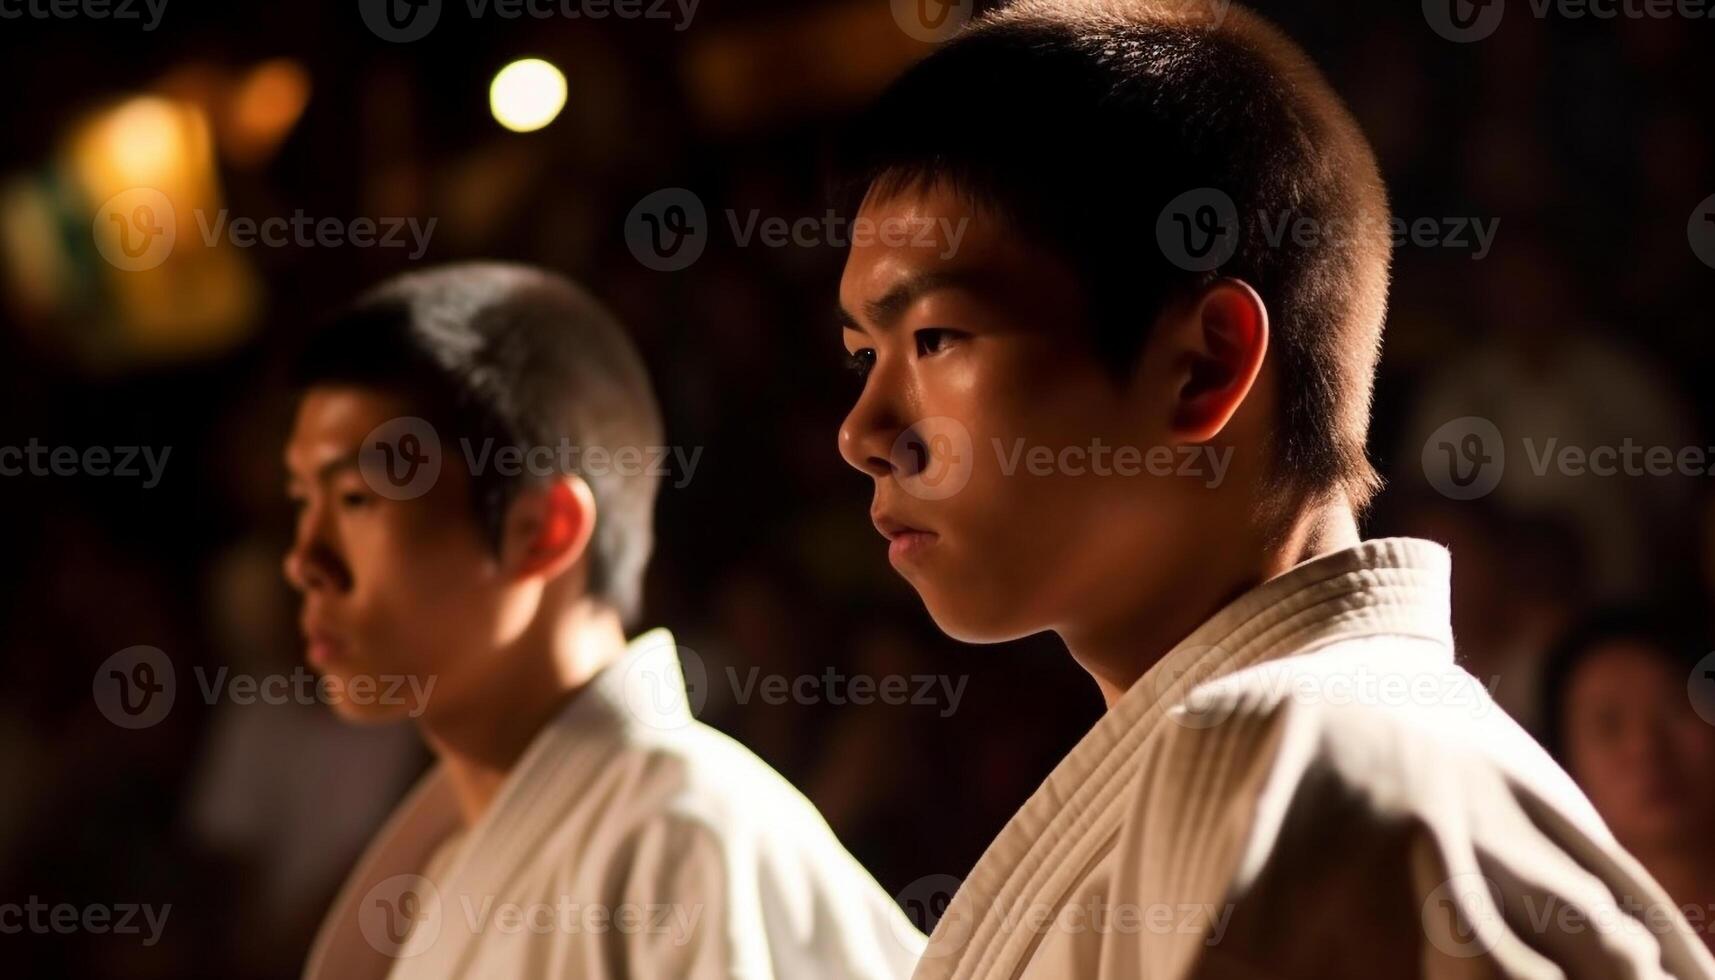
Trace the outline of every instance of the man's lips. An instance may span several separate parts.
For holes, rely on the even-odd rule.
[[[301,625],[306,645],[306,658],[312,666],[325,666],[343,657],[343,642],[336,634],[324,627],[317,624],[307,622]]]
[[[939,540],[935,532],[908,525],[880,511],[871,511],[872,522],[877,529],[889,542],[889,558],[895,565],[915,557]]]

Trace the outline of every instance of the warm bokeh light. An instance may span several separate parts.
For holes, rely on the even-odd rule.
[[[299,119],[309,98],[310,78],[306,69],[297,62],[284,58],[265,61],[254,67],[233,90],[229,109],[228,151],[242,163],[253,164],[267,158]]]
[[[66,250],[58,236],[30,235],[21,248],[6,250],[9,273],[58,265],[72,270],[60,294],[36,304],[42,316],[61,315],[65,322],[75,322],[67,311],[79,309],[84,322],[96,317],[105,322],[100,330],[67,330],[62,338],[83,356],[106,365],[193,355],[223,349],[240,340],[253,326],[261,291],[247,260],[227,241],[204,230],[218,223],[225,209],[210,120],[198,104],[155,94],[140,94],[92,112],[73,127],[57,155],[58,183],[74,192],[54,200],[69,212],[57,221],[91,228],[93,251]],[[114,259],[110,248],[128,243],[125,220],[140,202],[150,209],[142,213],[151,227],[143,243],[156,241],[156,231],[167,235],[165,252],[133,266]]]
[[[565,76],[555,66],[543,60],[531,58],[511,62],[497,73],[490,86],[490,106],[495,119],[502,125],[515,132],[528,132],[540,129],[557,117],[566,102],[567,86]]]
[[[114,108],[92,128],[90,141],[84,144],[108,171],[116,184],[124,185],[153,183],[176,176],[207,147],[208,140],[207,121],[194,109],[162,98],[145,96],[129,100]]]

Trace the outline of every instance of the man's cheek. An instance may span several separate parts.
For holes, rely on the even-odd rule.
[[[446,542],[447,532],[422,515],[399,507],[377,531],[371,553],[373,574],[408,587],[420,594],[442,575],[440,570],[457,561]]]
[[[386,579],[392,570],[400,564],[400,536],[393,526],[394,522],[385,515],[369,515],[371,519],[349,522],[341,531],[343,558],[351,576],[354,593],[372,587]]]

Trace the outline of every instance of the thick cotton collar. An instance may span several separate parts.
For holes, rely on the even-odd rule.
[[[1377,539],[1305,562],[1235,598],[1160,659],[1110,709],[1019,810],[979,861],[933,935],[919,977],[981,977],[987,960],[1001,954],[1002,938],[990,934],[982,913],[995,905],[1008,909],[1023,899],[1074,886],[1118,826],[1145,743],[1166,712],[1182,705],[1192,688],[1264,660],[1307,651],[1336,641],[1372,635],[1404,635],[1431,641],[1432,656],[1453,658],[1450,618],[1450,556],[1444,547],[1420,539]]]
[[[373,911],[376,896],[411,890],[437,914],[437,934],[424,950],[408,950],[417,976],[454,975],[477,937],[463,925],[462,914],[452,895],[503,895],[600,772],[621,751],[644,740],[666,736],[693,723],[673,636],[666,629],[653,629],[632,640],[623,656],[596,676],[538,733],[506,778],[491,805],[469,831],[445,875],[447,895],[417,875],[433,849],[461,826],[457,802],[442,765],[436,765],[414,788],[370,846],[336,902],[334,917],[325,923],[308,960],[307,977],[324,977],[333,964],[368,963],[368,969],[353,969],[352,976],[380,976],[395,962],[387,942],[377,940]]]

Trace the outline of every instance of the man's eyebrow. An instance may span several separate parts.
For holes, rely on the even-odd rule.
[[[869,321],[884,329],[896,322],[910,306],[926,295],[943,289],[970,288],[975,278],[967,272],[947,271],[931,271],[917,274],[902,280],[891,287],[880,297],[863,303],[864,314]],[[855,316],[842,305],[836,309],[836,317],[842,327],[865,332],[864,328]]]
[[[317,483],[324,482],[337,473],[349,468],[355,468],[359,465],[360,457],[360,450],[353,450],[333,458],[316,466],[312,476],[312,481]],[[289,486],[298,482],[298,477],[287,465],[287,481]]]
[[[320,464],[316,469],[315,473],[317,481],[324,481],[339,472],[349,468],[357,468],[359,463],[360,450],[353,450]]]

